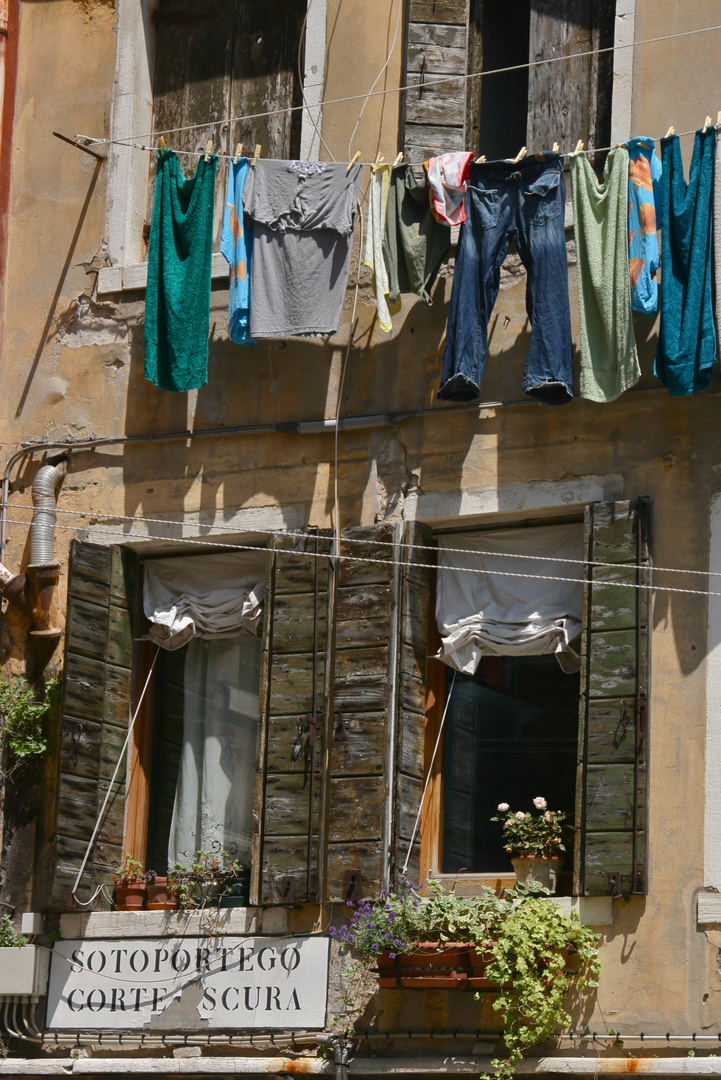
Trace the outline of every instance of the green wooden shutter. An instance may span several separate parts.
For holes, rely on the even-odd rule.
[[[54,843],[54,867],[51,901],[54,908],[72,906],[69,896],[93,830],[127,732],[131,685],[132,640],[131,617],[138,577],[136,556],[120,548],[73,541],[70,552],[58,787]],[[86,900],[92,887],[102,881],[122,857],[125,791],[125,763],[120,769],[78,892]]]
[[[332,637],[328,631],[328,600],[332,593],[332,569],[329,558],[315,558],[316,544],[321,555],[331,553],[331,539],[310,533],[305,535],[273,536],[269,548],[260,691],[260,718],[256,781],[251,900],[265,904],[316,899],[322,886],[322,862],[319,856],[322,842],[323,802],[327,795],[324,781],[328,718],[331,710],[329,678]],[[311,815],[311,773],[308,749],[311,718],[316,722],[313,774],[313,806]],[[317,632],[316,671],[316,713],[312,716],[314,632]],[[287,878],[293,879],[289,895]],[[308,836],[311,840],[309,861]]]
[[[424,81],[435,82],[444,74],[466,74],[467,67],[468,33],[467,29],[469,0],[409,0],[406,37],[405,82],[411,88],[402,96],[401,107],[403,149],[407,161],[419,163],[430,156],[446,151],[460,151],[466,149],[466,82],[453,79],[446,84],[424,87]]]
[[[632,502],[593,503],[585,514],[586,576],[582,654],[575,866],[575,893],[588,895],[645,893],[646,889],[646,795],[647,791],[650,580],[650,499],[640,498]]]

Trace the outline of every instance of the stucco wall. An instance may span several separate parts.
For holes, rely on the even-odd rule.
[[[19,85],[12,169],[11,221],[0,404],[0,438],[7,453],[25,439],[128,435],[232,425],[248,426],[335,416],[349,330],[357,250],[341,329],[329,342],[271,341],[246,352],[226,341],[227,293],[220,283],[213,285],[209,386],[186,395],[166,394],[143,381],[143,293],[94,298],[94,270],[103,260],[107,167],[52,137],[51,130],[107,132],[116,49],[114,4],[89,0],[25,0],[22,11]],[[467,409],[435,406],[452,278],[452,258],[436,287],[432,308],[406,298],[391,337],[379,334],[366,272],[361,275],[357,319],[340,405],[346,414],[424,411],[402,424],[338,436],[339,525],[344,526],[411,514],[432,522],[493,512],[531,512],[582,502],[590,489],[626,499],[645,493],[654,499],[654,559],[658,567],[704,568],[708,560],[708,503],[721,487],[718,376],[706,393],[673,400],[652,376],[655,326],[641,316],[635,323],[643,376],[640,386],[610,406],[579,400],[556,410],[522,400],[521,383],[529,332],[524,303],[526,274],[511,256],[493,316],[490,355],[483,383],[483,400],[509,404]],[[603,974],[591,1026],[630,1030],[717,1031],[719,1026],[719,929],[703,932],[696,924],[695,897],[702,885],[706,599],[658,591],[654,599],[650,728],[649,895],[615,903],[613,925],[604,933]],[[136,516],[187,522],[186,535],[195,535],[198,523],[251,532],[333,523],[334,440],[332,435],[229,435],[156,444],[142,442],[71,454],[68,476],[61,490],[58,538],[63,603],[69,540],[75,534],[113,543],[123,538],[100,515],[121,519]],[[638,48],[634,65],[633,130],[653,134],[695,127],[720,103],[721,34]],[[368,90],[390,47],[396,23],[384,0],[331,0],[328,12],[327,97]],[[637,39],[718,22],[715,0],[636,0]],[[353,144],[365,159],[395,155],[398,103],[396,96],[370,101]],[[13,475],[5,563],[16,572],[27,560],[29,488],[39,457]],[[326,107],[323,132],[335,157],[344,158],[361,103]],[[476,1023],[473,1003],[423,995],[423,1015],[430,1027]],[[10,611],[2,622],[2,662],[22,667],[27,625]],[[384,1022],[406,1023],[412,1004],[389,995]],[[401,35],[381,87],[399,80]],[[152,522],[132,529],[165,539],[179,531]],[[570,283],[575,342],[578,338],[575,271],[571,244]],[[688,579],[657,574],[657,583],[685,587]]]

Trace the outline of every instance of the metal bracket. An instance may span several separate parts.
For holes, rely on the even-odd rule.
[[[295,901],[295,886],[296,884],[295,877],[291,875],[281,877],[281,891],[282,895],[281,902],[282,906],[292,906]]]
[[[621,872],[618,871],[608,872],[609,894],[615,900],[621,898],[622,894],[621,887]]]
[[[341,713],[336,713],[335,716],[334,737],[335,741],[347,741],[348,736],[345,726],[343,717]]]
[[[356,903],[361,899],[362,893],[362,870],[349,870],[345,872],[344,881],[344,898],[346,902]]]

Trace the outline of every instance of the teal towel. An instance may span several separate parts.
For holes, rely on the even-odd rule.
[[[571,174],[580,315],[581,357],[580,380],[580,396],[599,402],[611,402],[639,380],[640,372],[633,330],[629,272],[628,237],[628,187],[629,153],[624,146],[609,153],[600,185],[586,154],[571,157]]]
[[[716,357],[716,340],[713,311],[712,270],[714,169],[716,145],[715,127],[709,127],[706,132],[696,131],[688,185],[685,181],[679,140],[677,135],[661,140],[663,171],[661,185],[661,206],[660,225],[662,234],[660,300],[661,320],[654,372],[673,395],[683,395],[704,389],[710,384],[712,366]]]
[[[208,343],[209,331],[214,192],[218,159],[213,155],[208,163],[201,155],[194,177],[186,180],[183,176],[176,155],[171,151],[159,152],[149,247],[145,321],[145,378],[165,390],[183,392],[203,386],[207,381]]]

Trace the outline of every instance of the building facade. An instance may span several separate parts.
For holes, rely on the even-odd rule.
[[[720,100],[718,6],[711,0],[603,0],[503,5],[485,0],[136,0],[6,0],[0,184],[3,494],[0,562],[7,568],[0,633],[4,678],[62,682],[44,721],[48,752],[3,777],[0,896],[18,929],[23,912],[39,959],[29,989],[0,974],[0,1018],[10,1050],[0,1074],[143,1072],[483,1072],[498,1049],[499,1020],[490,1000],[460,990],[385,988],[348,1002],[348,956],[327,933],[345,922],[346,902],[433,877],[464,895],[514,882],[491,812],[543,794],[574,824],[557,901],[601,934],[599,989],[572,1009],[572,1027],[522,1064],[526,1072],[721,1073],[721,776],[720,655],[721,490],[717,368],[705,391],[674,398],[653,375],[659,320],[634,316],[641,380],[612,403],[575,399],[554,409],[521,392],[530,335],[524,264],[514,248],[501,267],[480,399],[437,401],[458,238],[454,231],[427,303],[406,293],[389,335],[380,328],[358,220],[340,330],[326,339],[281,338],[242,348],[227,338],[228,265],[218,250],[228,161],[221,157],[216,194],[208,385],[179,395],[143,380],[145,291],[155,155],[147,150],[161,130],[189,176],[209,139],[220,155],[260,145],[263,157],[317,161],[423,160],[434,152],[468,149],[492,159],[551,148],[609,147],[638,135],[695,131]],[[523,560],[555,552],[582,601],[575,671],[564,671],[554,655],[487,656],[474,676],[439,661],[443,582],[460,572],[462,602],[477,589],[478,553],[500,545],[492,580],[543,581]],[[110,911],[109,876],[127,854],[160,874],[198,849],[223,847],[250,868],[249,898],[241,906],[196,912]],[[182,644],[179,596],[227,589],[233,579],[250,633]],[[565,218],[576,386],[579,333],[573,212],[567,168]],[[232,963],[218,960],[218,942],[256,974],[244,999]],[[211,997],[203,993],[208,949],[222,969]],[[694,135],[680,138],[687,170]],[[78,978],[72,998],[60,972]],[[213,600],[211,622],[228,597]]]

